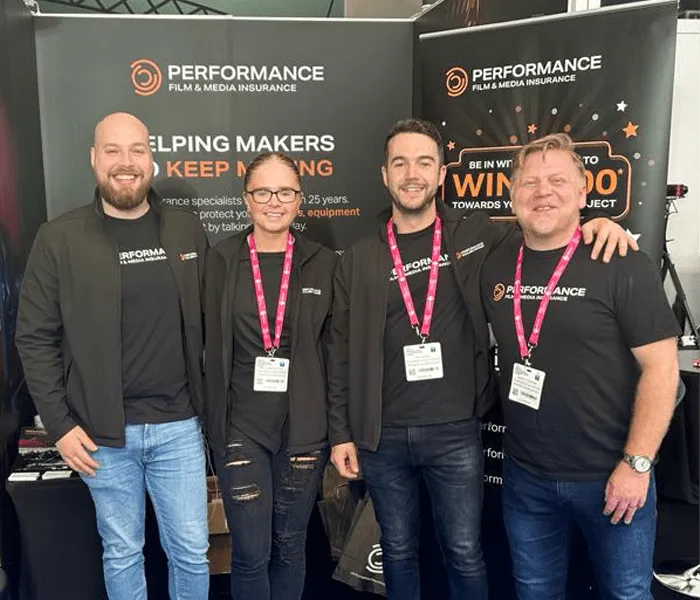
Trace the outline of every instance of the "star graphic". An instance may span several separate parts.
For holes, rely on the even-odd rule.
[[[623,169],[621,168],[620,167],[617,171],[618,174],[621,175],[624,173]]]
[[[637,130],[639,126],[634,124],[630,121],[628,121],[628,123],[622,130],[625,134],[627,139],[628,138],[633,137],[637,137]]]
[[[529,125],[528,126],[528,134],[535,134],[538,128],[537,127],[534,123]]]
[[[448,150],[450,150],[450,151],[455,149],[455,142],[450,140],[447,145]]]
[[[635,234],[630,231],[628,227],[625,231],[625,233],[635,241],[638,241],[641,235],[640,233]]]
[[[623,100],[618,103],[617,104],[617,111],[622,112],[624,112],[627,106],[628,106]]]

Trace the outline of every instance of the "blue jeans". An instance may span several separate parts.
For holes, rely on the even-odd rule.
[[[216,454],[215,462],[231,537],[232,548],[231,593],[234,600],[299,600],[303,593],[305,577],[305,560],[307,528],[329,453],[327,448],[292,457],[284,447],[274,454],[241,432],[236,431],[231,434],[225,455]]]
[[[503,498],[503,514],[513,560],[516,589],[519,600],[564,600],[572,530],[575,525],[581,529],[588,546],[592,565],[602,600],[653,600],[650,591],[652,575],[656,522],[656,496],[653,475],[644,507],[637,510],[630,525],[610,523],[610,518],[603,515],[606,481],[586,482],[570,482],[541,479],[519,466],[511,459],[506,458],[504,465]]]
[[[208,598],[209,570],[207,558],[208,536],[206,476],[202,435],[198,419],[194,417],[188,420],[158,424],[126,425],[126,447],[118,448],[99,446],[93,456],[99,465],[95,476],[81,476],[89,489],[95,506],[98,530],[103,543],[103,564],[106,588],[110,600],[147,600],[143,551],[145,536],[145,492],[150,496],[158,522],[161,544],[168,558],[169,586],[170,597],[174,600],[204,600]]]
[[[420,586],[418,550],[420,526],[419,484],[422,477],[430,495],[438,541],[445,561],[451,600],[487,600],[487,576],[480,543],[481,515],[483,492],[483,464],[480,421],[475,419],[437,425],[383,428],[377,451],[360,450],[361,469],[372,499],[381,531],[384,575],[389,600],[419,600]]]

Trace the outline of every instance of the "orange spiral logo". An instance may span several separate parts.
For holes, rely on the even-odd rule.
[[[142,96],[150,96],[159,90],[162,84],[162,74],[160,69],[154,61],[144,58],[133,61],[130,66],[131,70],[131,80],[136,94]]]
[[[506,290],[505,286],[503,284],[499,283],[495,285],[493,296],[494,301],[498,302],[499,301],[504,297]]]
[[[446,72],[446,76],[445,83],[448,95],[451,97],[457,97],[463,94],[467,88],[469,80],[467,72],[462,67],[453,67]]]

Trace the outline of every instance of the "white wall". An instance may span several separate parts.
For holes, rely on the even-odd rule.
[[[345,17],[368,18],[408,18],[417,13],[421,10],[422,0],[345,0]]]
[[[686,184],[689,189],[687,197],[675,203],[679,214],[671,216],[667,231],[668,247],[696,322],[700,322],[700,20],[678,19],[677,43],[668,176],[668,183]],[[595,9],[600,7],[600,0],[569,0],[569,12]],[[675,291],[668,276],[665,288],[672,303],[675,298]],[[659,202],[665,201],[660,197]]]
[[[573,12],[600,8],[601,2],[600,0],[568,0],[568,8],[569,12]]]
[[[668,231],[669,249],[673,261],[676,265],[684,289],[688,297],[691,309],[696,320],[700,320],[700,20],[680,19],[678,23],[678,31],[670,147],[668,182],[686,184],[689,189],[687,197],[675,203],[679,213],[670,217]],[[666,287],[672,302],[675,296],[668,278]]]

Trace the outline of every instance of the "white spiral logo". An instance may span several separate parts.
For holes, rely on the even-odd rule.
[[[366,570],[374,574],[383,574],[382,550],[379,544],[374,544],[371,550],[368,555],[367,560]]]

